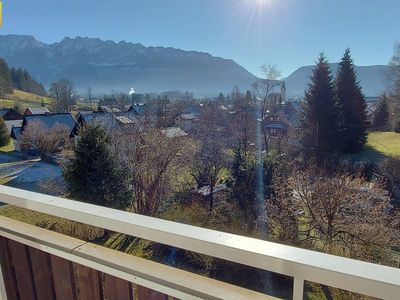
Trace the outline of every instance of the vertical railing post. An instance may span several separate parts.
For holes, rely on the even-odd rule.
[[[293,300],[303,300],[304,286],[304,279],[298,278],[294,278],[293,296]]]

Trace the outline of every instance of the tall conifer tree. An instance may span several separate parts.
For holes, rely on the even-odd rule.
[[[380,100],[375,111],[374,116],[373,123],[373,127],[376,129],[383,130],[387,129],[388,122],[389,118],[389,109],[388,105],[387,96],[384,94]]]
[[[5,94],[9,94],[13,91],[11,78],[10,75],[10,71],[8,66],[4,59],[1,59],[0,57],[0,96],[4,96]]]
[[[320,166],[333,157],[337,153],[341,152],[340,133],[340,112],[336,96],[331,72],[325,55],[321,54],[317,65],[314,70],[308,87],[305,93],[305,103],[301,123],[301,146],[306,159],[314,159],[316,163]]]
[[[232,176],[233,180],[232,193],[232,198],[237,201],[238,205],[244,213],[244,217],[246,221],[250,226],[254,225],[254,222],[256,218],[257,209],[255,184],[256,176],[256,169],[255,159],[252,159],[252,155],[245,155],[242,151],[241,146],[235,151],[235,156],[234,161],[232,167]]]
[[[357,77],[354,65],[350,53],[350,49],[346,49],[338,68],[336,80],[336,86],[338,99],[342,114],[341,115],[342,119],[341,128],[343,149],[345,153],[355,153],[361,151],[366,142],[366,121],[367,117],[366,112],[366,102],[359,83]]]
[[[119,208],[126,208],[130,199],[126,173],[119,167],[109,147],[110,142],[110,138],[103,128],[99,125],[89,125],[80,131],[78,139],[74,149],[74,156],[66,164],[63,171],[63,175],[67,183],[70,196],[77,200],[110,207]]]
[[[0,119],[0,147],[7,146],[10,140],[10,133],[3,118],[1,116]]]

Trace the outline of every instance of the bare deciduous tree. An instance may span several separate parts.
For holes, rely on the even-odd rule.
[[[92,88],[93,87],[89,86],[87,87],[88,97],[88,98],[86,102],[88,102],[87,104],[90,108],[90,110],[93,110],[92,92]]]
[[[113,134],[113,145],[115,153],[119,153],[121,163],[127,167],[129,179],[133,195],[130,211],[151,216],[155,216],[158,212],[161,204],[168,196],[171,191],[171,180],[177,170],[179,162],[179,158],[178,154],[181,147],[180,141],[172,138],[166,138],[159,130],[152,128],[145,130],[142,128],[136,128],[126,131],[115,131]]]
[[[70,80],[66,79],[61,79],[51,84],[49,92],[50,97],[54,100],[52,105],[55,112],[70,112],[71,106],[75,104],[74,89],[74,85]]]
[[[390,192],[392,197],[395,199],[400,199],[400,157],[394,158],[396,157],[389,157],[379,162],[379,172],[383,177],[382,179],[386,189]]]
[[[264,139],[265,147],[267,150],[270,137],[269,138],[268,132],[265,128],[264,120],[270,103],[273,99],[271,99],[271,95],[273,91],[276,86],[280,85],[280,81],[278,80],[281,76],[281,72],[279,70],[276,65],[261,65],[261,71],[264,76],[262,80],[253,84],[253,88],[256,95],[259,100],[260,112],[258,118],[260,119],[262,128],[261,129]]]
[[[396,129],[400,128],[400,43],[396,43],[394,50],[394,54],[390,62],[391,67],[388,76],[388,86],[389,92],[390,98],[389,96],[390,116],[390,122],[393,128],[397,131]]]
[[[240,100],[238,101],[238,105],[236,113],[232,115],[229,123],[230,127],[230,132],[233,142],[231,145],[233,147],[237,147],[239,143],[245,154],[247,154],[249,144],[254,142],[255,133],[256,127],[256,118],[254,109],[255,105],[253,98],[249,90],[245,96],[240,95]]]
[[[69,140],[69,136],[70,132],[69,128],[65,125],[57,124],[50,128],[47,128],[43,123],[39,121],[35,121],[27,125],[24,130],[19,140],[22,146],[28,148],[35,149],[42,155],[46,155],[58,152],[62,150],[65,147]]]
[[[127,106],[130,102],[130,99],[128,95],[124,93],[119,93],[115,95],[114,96],[115,100],[118,107],[121,111],[125,111]]]
[[[203,141],[194,157],[194,161],[193,165],[192,174],[196,182],[198,187],[208,186],[209,190],[209,208],[210,212],[213,208],[214,192],[215,185],[218,183],[219,178],[219,174],[224,166],[224,156],[223,149],[215,138],[215,136],[210,136],[203,140]]]
[[[306,247],[321,250],[329,253],[378,262],[382,262],[390,258],[388,254],[392,246],[398,247],[400,243],[398,232],[399,219],[392,208],[387,192],[378,185],[369,184],[362,179],[337,175],[328,177],[306,172],[294,172],[287,182],[277,183],[281,186],[276,191],[276,197],[270,204],[272,208],[268,210],[271,225],[279,228],[298,233],[297,242]]]
[[[223,117],[220,110],[213,105],[209,105],[204,110],[197,125],[197,135],[199,142],[198,150],[197,151],[193,158],[192,171],[192,175],[197,184],[198,188],[205,186],[209,186],[209,209],[212,210],[213,206],[214,189],[219,179],[218,175],[224,166],[225,161],[224,146],[226,142],[227,133]]]
[[[394,53],[392,58],[390,62],[390,67],[391,65],[389,76],[389,89],[393,95],[400,95],[400,43],[397,43],[394,48]]]

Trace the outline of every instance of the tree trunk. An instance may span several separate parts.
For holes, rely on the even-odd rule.
[[[210,213],[211,212],[213,208],[213,198],[214,186],[212,185],[210,185],[210,197],[209,206],[210,204],[209,209]]]

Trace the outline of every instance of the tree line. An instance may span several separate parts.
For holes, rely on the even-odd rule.
[[[19,68],[12,68],[10,69],[5,60],[0,58],[0,96],[4,96],[12,93],[14,89],[16,89],[27,92],[35,94],[42,96],[47,96],[47,93],[45,89],[42,84],[35,80],[28,72],[29,71]]]
[[[306,160],[312,159],[320,166],[337,158],[342,154],[357,153],[363,149],[367,140],[367,129],[384,131],[392,128],[396,131],[400,131],[400,96],[398,88],[398,79],[393,79],[395,88],[389,90],[390,95],[383,94],[377,104],[370,125],[368,123],[365,97],[362,92],[356,73],[349,49],[346,49],[339,65],[335,80],[334,80],[325,55],[321,54],[318,61],[305,94],[305,98],[299,130],[300,146]],[[394,64],[392,68],[400,68]]]
[[[10,72],[11,78],[14,88],[18,89],[19,90],[31,93],[42,96],[47,96],[47,93],[43,85],[37,81],[29,74],[27,70],[21,68],[15,69],[17,68],[11,68]]]
[[[355,153],[361,151],[366,143],[367,129],[367,117],[365,97],[362,92],[360,85],[357,79],[354,65],[350,55],[350,50],[347,49],[342,58],[337,73],[336,80],[334,80],[325,55],[321,54],[312,75],[311,80],[305,93],[305,98],[299,130],[300,140],[300,146],[306,160],[311,159],[321,166],[339,154],[344,153]]]

